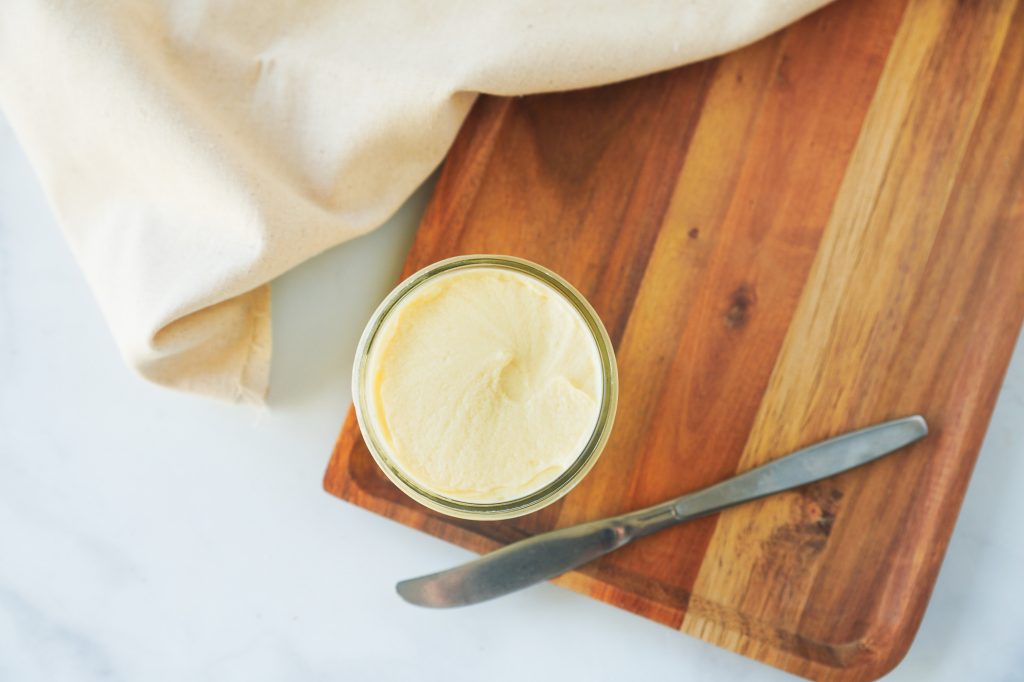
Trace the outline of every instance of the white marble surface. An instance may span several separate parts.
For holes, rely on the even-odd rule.
[[[468,553],[333,499],[321,490],[321,477],[348,400],[349,364],[360,327],[396,277],[427,194],[423,189],[386,227],[302,266],[274,284],[275,346],[272,406],[268,411],[219,404],[150,386],[125,369],[19,146],[0,118],[0,681],[229,680],[588,679],[782,680],[790,676],[549,584],[487,605],[444,613],[406,607],[392,592],[396,580],[464,560]],[[1024,456],[1024,353],[1019,346],[918,641],[891,680],[1024,680]]]

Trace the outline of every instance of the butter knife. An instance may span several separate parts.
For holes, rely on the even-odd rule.
[[[872,461],[923,438],[929,430],[922,416],[912,416],[883,423],[820,442],[711,486],[641,510],[540,534],[512,544],[462,565],[436,573],[399,582],[396,587],[398,594],[409,603],[425,607],[444,608],[474,604],[505,595],[552,578],[622,547],[637,539],[683,522],[711,514],[736,505],[823,479]]]

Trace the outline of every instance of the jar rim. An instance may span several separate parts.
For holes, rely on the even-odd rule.
[[[499,520],[525,515],[549,505],[569,492],[593,467],[609,438],[616,411],[618,394],[617,368],[612,343],[600,318],[583,295],[557,274],[538,264],[518,257],[490,254],[475,254],[454,257],[435,262],[417,271],[398,284],[385,298],[371,316],[361,336],[356,351],[352,375],[352,395],[359,427],[368,449],[379,467],[392,482],[413,499],[434,511],[460,518],[482,520]],[[552,481],[527,495],[500,502],[469,502],[442,495],[415,482],[389,456],[379,437],[367,403],[366,379],[368,362],[374,342],[390,314],[403,300],[420,286],[438,276],[458,269],[493,268],[509,270],[525,274],[555,290],[577,311],[594,340],[600,361],[601,381],[601,402],[592,433],[572,463]]]

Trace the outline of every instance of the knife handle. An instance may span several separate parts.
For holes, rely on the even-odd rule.
[[[820,442],[716,484],[665,503],[673,507],[675,515],[680,521],[694,519],[723,509],[830,477],[870,462],[923,438],[928,432],[927,422],[920,416],[916,415],[886,422]]]

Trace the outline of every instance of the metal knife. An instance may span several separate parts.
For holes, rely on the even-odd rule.
[[[441,608],[468,605],[499,597],[552,578],[624,546],[634,540],[686,521],[705,516],[736,505],[823,479],[872,461],[923,438],[929,430],[922,416],[912,416],[883,423],[820,442],[711,486],[645,509],[541,534],[512,544],[462,565],[436,573],[400,582],[395,586],[400,596],[410,603],[426,607]]]

